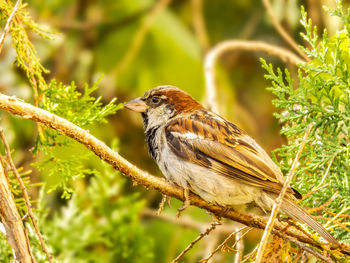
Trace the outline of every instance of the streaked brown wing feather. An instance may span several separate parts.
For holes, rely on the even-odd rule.
[[[176,119],[169,124],[166,128],[166,136],[168,144],[175,154],[181,158],[206,167],[215,171],[223,175],[237,180],[241,180],[250,185],[263,188],[264,190],[279,193],[281,189],[283,181],[281,173],[263,149],[262,149],[243,131],[231,123],[226,121],[219,116],[206,112],[205,119],[202,114],[192,114],[191,120],[183,120]],[[293,193],[291,188],[289,193]]]

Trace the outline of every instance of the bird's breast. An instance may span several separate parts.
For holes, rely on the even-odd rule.
[[[160,126],[156,126],[148,129],[147,129],[145,133],[146,137],[146,141],[148,148],[149,153],[152,157],[157,163],[160,161],[160,158],[162,150],[162,145],[164,145],[163,141],[164,134],[163,136],[162,127]]]

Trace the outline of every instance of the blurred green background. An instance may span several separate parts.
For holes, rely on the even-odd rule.
[[[35,46],[42,63],[51,72],[45,76],[47,82],[54,78],[66,84],[74,81],[81,90],[85,82],[91,84],[103,75],[95,96],[101,96],[105,104],[116,96],[120,103],[139,96],[149,89],[162,84],[178,86],[206,104],[203,62],[206,52],[217,43],[229,39],[261,40],[283,47],[288,47],[272,25],[261,1],[255,0],[238,1],[230,0],[174,0],[156,16],[148,28],[144,29],[154,9],[159,7],[160,1],[144,0],[130,0],[102,1],[84,0],[77,1],[57,0],[45,1],[35,0],[27,2],[30,14],[39,25],[52,33],[52,39],[44,39],[30,32],[31,40]],[[103,166],[97,157],[91,156],[85,163],[86,167],[100,171],[104,180],[93,174],[73,182],[74,195],[70,201],[60,199],[61,193],[59,189],[49,194],[44,193],[40,200],[38,188],[31,188],[33,198],[37,200],[46,212],[42,219],[44,233],[48,237],[51,249],[57,258],[66,262],[116,262],[170,262],[197,236],[204,223],[209,226],[211,218],[206,212],[192,207],[183,213],[183,219],[176,221],[175,214],[180,202],[172,200],[172,208],[167,207],[163,213],[174,220],[165,220],[148,215],[157,208],[162,196],[157,192],[138,186],[134,187],[130,181],[123,179],[121,175]],[[270,83],[263,78],[264,73],[259,62],[259,57],[263,57],[278,66],[286,67],[280,60],[260,53],[238,51],[225,53],[221,58],[217,70],[218,97],[221,115],[237,124],[248,132],[269,152],[283,144],[284,138],[279,135],[279,125],[273,116],[272,95],[265,89]],[[155,175],[162,176],[156,165],[148,155],[143,133],[141,115],[122,109],[109,118],[108,124],[89,127],[91,133],[110,145],[116,141],[120,154],[137,166]],[[327,27],[330,36],[335,33],[340,21],[330,19],[322,9],[322,5],[333,6],[333,1],[298,0],[276,0],[271,2],[277,18],[296,41],[302,45],[300,35],[300,5],[304,5],[314,24],[320,28]],[[52,184],[55,179],[31,166],[34,158],[28,150],[34,146],[36,127],[32,122],[2,114],[1,124],[6,128],[6,134],[16,152],[14,157],[17,164],[33,171],[31,178],[33,182],[44,181]],[[33,101],[33,94],[23,73],[14,67],[15,53],[8,38],[0,55],[0,91],[10,95],[15,95],[27,101]],[[222,230],[200,242],[185,258],[183,262],[194,262],[208,255],[229,233]],[[256,244],[260,231],[251,231],[245,239],[247,253]],[[232,262],[232,253],[219,253],[212,262]],[[69,157],[80,152],[81,148],[77,147],[60,153]],[[180,224],[185,218],[195,225],[185,227]],[[128,216],[122,217],[124,209],[132,211],[125,212]],[[125,225],[126,231],[116,231]],[[296,73],[295,68],[291,67],[290,71]],[[138,252],[131,251],[133,245]],[[74,210],[75,205],[82,210]]]

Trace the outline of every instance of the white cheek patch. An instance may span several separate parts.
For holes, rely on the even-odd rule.
[[[172,114],[172,112],[171,110],[166,108],[166,105],[162,105],[158,107],[150,110],[150,111],[148,114],[148,116],[152,116],[148,119],[148,128],[149,128],[162,125],[168,121]]]

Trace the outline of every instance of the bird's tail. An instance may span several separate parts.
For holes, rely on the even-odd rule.
[[[319,223],[314,219],[312,217],[308,212],[298,205],[291,200],[287,199],[284,199],[282,204],[281,207],[281,212],[282,212],[287,215],[296,220],[306,224],[310,227],[326,240],[331,243],[338,246],[340,245],[338,241]]]

